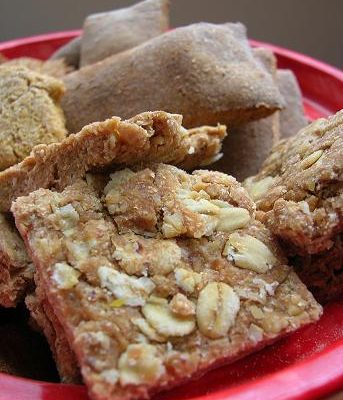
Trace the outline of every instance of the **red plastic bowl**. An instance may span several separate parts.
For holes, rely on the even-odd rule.
[[[319,322],[304,328],[261,351],[235,363],[215,370],[192,382],[156,396],[155,400],[296,400],[317,399],[343,389],[343,298],[326,306],[324,314]],[[260,42],[251,41],[252,46],[264,46],[273,50],[278,60],[278,67],[292,69],[299,81],[303,94],[305,110],[310,120],[334,113],[343,107],[343,72],[323,63],[298,53]],[[41,382],[0,374],[0,400],[88,400],[85,387]],[[10,58],[29,56],[45,59],[56,49],[78,35],[81,31],[69,31],[37,36],[0,43],[0,52]]]

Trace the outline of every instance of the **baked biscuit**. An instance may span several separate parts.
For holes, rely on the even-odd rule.
[[[168,0],[146,0],[129,7],[91,15],[86,18],[84,23],[81,44],[80,65],[81,67],[98,62],[110,56],[132,48],[148,40],[161,34],[169,29],[169,4]]]
[[[61,141],[66,135],[65,123],[63,113],[59,105],[59,102],[64,92],[64,87],[61,81],[48,76],[39,74],[28,69],[20,67],[14,67],[0,66],[0,140],[1,144],[0,151],[0,171],[5,169],[19,162],[29,155],[34,146],[41,143],[49,143]]]
[[[19,301],[22,300],[29,285],[32,281],[34,268],[28,256],[23,242],[10,215],[0,213],[0,306],[5,307],[15,307]]]
[[[75,68],[76,69],[79,67],[80,55],[81,44],[82,36],[78,36],[59,48],[54,52],[50,58],[50,60],[56,60],[63,59],[66,64]]]
[[[299,131],[297,135],[281,142],[277,145],[256,176],[246,180],[245,185],[252,197],[256,202],[258,209],[263,212],[261,216],[271,230],[296,254],[316,254],[332,248],[334,238],[342,231],[343,223],[343,110],[325,120],[321,118]]]
[[[136,47],[108,58],[99,63],[88,66],[65,77],[65,82],[67,90],[62,103],[66,116],[68,129],[74,133],[87,123],[107,119],[114,114],[125,118],[143,111],[159,109],[184,114],[184,125],[188,128],[204,125],[215,125],[219,123],[230,125],[242,123],[268,116],[282,107],[283,101],[276,85],[273,80],[260,63],[255,60],[248,42],[244,26],[240,24],[229,24],[217,25],[205,23],[201,23],[178,28],[158,36]]]
[[[73,68],[67,65],[63,59],[55,60],[50,60],[44,61],[39,59],[28,57],[18,57],[20,58],[9,59],[11,60],[6,59],[0,60],[0,64],[7,67],[23,67],[41,74],[48,75],[57,78],[61,78],[65,75],[73,70]]]
[[[217,172],[198,171],[190,175],[174,167],[160,164],[136,171],[126,169],[113,173],[101,196],[84,182],[77,182],[60,193],[42,189],[16,200],[12,207],[16,222],[37,267],[38,283],[62,326],[80,367],[83,378],[93,399],[140,399],[188,380],[221,363],[233,361],[318,318],[322,309],[289,267],[277,244],[267,229],[254,219],[254,203],[235,179]]]
[[[84,127],[78,134],[71,135],[62,142],[49,145],[41,145],[34,148],[30,156],[20,163],[0,173],[0,211],[8,211],[13,200],[19,196],[25,195],[37,189],[52,187],[62,189],[82,177],[89,171],[109,168],[120,165],[131,165],[144,162],[165,162],[179,164],[184,167],[195,168],[201,163],[205,164],[209,163],[217,157],[221,149],[221,143],[226,134],[225,126],[209,127],[202,127],[188,131],[181,126],[183,116],[157,111],[142,113],[128,120],[124,121],[116,117]]]
[[[308,121],[304,113],[303,103],[300,88],[294,73],[290,70],[278,70],[276,74],[276,80],[281,94],[285,102],[285,107],[280,112],[280,132],[281,138],[287,138],[293,136],[301,129],[307,125]]]

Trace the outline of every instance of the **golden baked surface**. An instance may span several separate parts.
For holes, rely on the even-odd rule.
[[[285,265],[285,259],[269,231],[254,218],[255,206],[243,188],[234,178],[217,172],[197,171],[190,175],[172,166],[157,164],[141,170],[126,169],[113,173],[104,187],[80,181],[60,193],[41,189],[17,200],[12,208],[18,226],[37,268],[38,284],[63,327],[93,399],[137,399],[177,384],[221,363],[234,360],[305,324],[317,320],[321,314],[321,308],[290,268]]]

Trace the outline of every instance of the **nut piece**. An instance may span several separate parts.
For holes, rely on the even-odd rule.
[[[172,312],[167,300],[153,296],[152,295],[142,309],[143,314],[147,320],[150,325],[160,334],[164,336],[184,336],[190,334],[195,328],[195,318],[192,316],[183,317]]]
[[[79,220],[79,215],[77,211],[75,209],[72,204],[68,204],[64,206],[56,209],[54,213],[54,216],[61,230],[65,233],[75,227]]]
[[[227,257],[229,261],[233,262],[235,266],[236,266],[254,271],[258,273],[264,273],[268,271],[268,269],[272,268],[277,261],[277,259],[265,244],[259,240],[247,234],[242,235],[236,232],[230,235],[222,254]]]
[[[98,275],[100,279],[101,287],[104,287],[114,294],[117,298],[122,300],[124,305],[135,306],[141,306],[145,304],[146,299],[156,286],[149,278],[144,277],[138,278],[129,276],[123,273],[121,273],[109,267],[101,266],[98,270]]]
[[[135,385],[146,384],[154,384],[165,372],[165,368],[161,359],[156,356],[156,348],[152,345],[141,343],[143,344],[130,344],[127,348],[125,352],[121,354],[118,362],[119,378],[121,385],[124,386],[131,384]]]
[[[177,293],[172,299],[169,305],[172,312],[172,313],[185,317],[192,315],[195,315],[195,306],[193,302],[189,300],[186,296],[180,293]]]
[[[215,339],[225,336],[233,325],[240,306],[240,301],[238,296],[230,286],[221,282],[211,282],[200,291],[197,307],[197,321],[200,332],[206,336]]]
[[[69,289],[75,286],[78,282],[78,278],[80,275],[80,273],[68,264],[64,262],[60,262],[62,263],[58,263],[54,264],[53,268],[52,279],[56,284],[57,287],[61,289]]]
[[[174,271],[176,282],[177,285],[183,290],[188,293],[193,293],[196,287],[201,281],[201,274],[197,273],[193,271],[182,268],[176,268]]]
[[[219,217],[216,229],[219,231],[227,232],[228,233],[233,231],[245,227],[250,221],[250,215],[247,209],[236,207],[226,208],[220,210]]]
[[[273,184],[275,180],[275,178],[268,176],[258,181],[254,182],[253,183],[252,178],[247,178],[244,185],[249,194],[254,201],[260,200]]]
[[[171,238],[176,237],[182,235],[185,231],[185,227],[184,227],[182,215],[178,212],[170,214],[166,213],[163,218],[163,223],[161,229],[162,233],[165,238]]]

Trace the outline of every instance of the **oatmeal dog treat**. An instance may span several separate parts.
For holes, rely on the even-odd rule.
[[[19,162],[29,155],[32,148],[36,145],[42,143],[49,143],[61,141],[66,135],[63,113],[59,105],[60,99],[64,91],[64,87],[61,81],[55,79],[47,76],[36,73],[25,68],[0,66],[0,170],[3,170]]]
[[[320,119],[299,131],[297,135],[287,140],[281,141],[274,149],[271,155],[266,161],[258,175],[248,179],[245,183],[246,187],[262,213],[262,218],[274,233],[297,254],[315,254],[330,249],[333,244],[333,238],[342,231],[343,221],[342,215],[343,201],[343,110],[328,119]]]
[[[272,148],[277,142],[280,136],[279,127],[279,112],[275,112],[272,116],[256,121],[230,128],[230,134],[223,144],[223,157],[211,167],[215,169],[234,176],[237,180],[242,181],[246,178],[257,173],[265,160],[269,155]],[[252,49],[255,57],[271,75],[275,78],[276,70],[276,58],[270,50],[263,48]]]
[[[53,54],[50,58],[50,60],[56,60],[63,59],[66,64],[75,68],[76,70],[79,66],[80,55],[81,43],[82,37],[80,36],[75,38],[63,46],[53,53]]]
[[[144,42],[161,34],[169,29],[169,7],[168,0],[146,0],[127,8],[95,14],[88,16],[84,22],[81,46],[80,67],[92,64],[114,54],[130,49]]]
[[[18,226],[37,268],[38,290],[42,290],[63,328],[71,348],[75,354],[84,380],[93,399],[140,399],[190,379],[222,363],[232,361],[262,347],[289,332],[318,319],[322,309],[290,268],[268,230],[254,219],[254,204],[235,179],[217,172],[197,171],[190,175],[174,167],[160,164],[136,172],[127,169],[114,173],[100,196],[82,181],[68,187],[61,193],[41,189],[17,200],[12,208]]]
[[[38,282],[36,285],[36,293],[31,294],[26,297],[25,302],[32,318],[46,338],[50,346],[62,383],[81,383],[80,371],[76,361],[74,353],[71,350],[62,326],[56,317],[54,312],[51,306],[46,299],[41,286]]]
[[[63,104],[69,130],[75,132],[88,123],[105,119],[114,114],[124,118],[146,110],[160,109],[183,114],[185,126],[189,128],[204,125],[241,123],[268,116],[283,105],[278,88],[260,62],[256,61],[247,40],[244,26],[240,24],[229,24],[219,25],[200,23],[170,31],[134,48],[108,58],[100,63],[88,66],[65,77],[66,91]]]
[[[305,127],[308,123],[304,113],[301,92],[296,78],[292,71],[288,70],[278,70],[276,76],[277,83],[281,94],[285,101],[285,107],[280,112],[280,128],[281,138],[287,138],[296,134],[301,128]]]
[[[339,235],[334,238],[332,247],[328,250],[314,255],[298,256],[291,258],[291,262],[302,281],[303,281],[319,302],[323,304],[342,294],[343,294],[343,239],[342,235]]]
[[[112,167],[122,164],[131,165],[144,162],[165,162],[179,164],[185,167],[194,168],[200,164],[207,164],[212,160],[216,159],[221,148],[221,142],[226,134],[225,126],[209,127],[202,127],[188,131],[181,126],[183,116],[157,111],[142,113],[128,120],[124,121],[116,117],[84,127],[78,134],[71,135],[62,142],[49,145],[36,146],[29,157],[19,164],[0,173],[0,211],[8,211],[13,200],[19,196],[25,195],[39,188],[54,187],[58,189],[62,189],[77,179],[85,176],[87,171]]]
[[[2,214],[0,212],[0,306],[5,307],[14,307],[23,297],[27,288],[33,277],[33,266],[28,256],[23,242],[15,227],[14,223],[8,215]]]
[[[61,78],[65,75],[73,70],[73,68],[67,65],[64,60],[53,60],[43,61],[39,59],[28,57],[21,57],[9,60],[8,61],[5,57],[2,62],[0,59],[0,65],[14,67],[24,67],[41,74],[52,76],[56,78]]]

